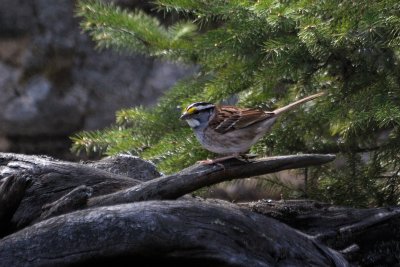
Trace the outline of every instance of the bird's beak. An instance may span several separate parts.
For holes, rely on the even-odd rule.
[[[180,117],[181,121],[182,120],[188,119],[186,118],[190,115],[186,112],[184,112]]]

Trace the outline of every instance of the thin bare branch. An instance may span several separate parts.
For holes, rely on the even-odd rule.
[[[88,204],[89,207],[126,203],[148,200],[175,199],[204,187],[225,181],[236,179],[244,178],[290,169],[300,168],[313,165],[320,165],[331,161],[335,159],[335,155],[304,154],[306,155],[299,155],[281,156],[265,158],[249,162],[245,162],[235,159],[227,161],[222,164],[206,165],[197,164],[172,175],[151,180],[135,186],[111,194],[99,196],[89,199]]]

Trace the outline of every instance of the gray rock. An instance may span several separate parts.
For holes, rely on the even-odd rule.
[[[0,140],[8,145],[0,145],[0,150],[6,149],[15,152],[50,154],[57,157],[66,158],[69,153],[70,142],[68,136],[79,130],[91,130],[106,127],[115,121],[115,110],[141,105],[154,105],[159,97],[179,79],[193,73],[194,68],[182,66],[149,58],[139,55],[124,55],[109,51],[99,51],[94,49],[95,44],[79,29],[79,20],[74,15],[74,1],[64,0],[55,1],[47,0],[17,1],[13,0],[0,0]],[[125,1],[121,4],[125,6],[136,5],[138,1]]]

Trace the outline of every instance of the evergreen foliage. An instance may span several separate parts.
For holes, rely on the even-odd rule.
[[[220,102],[234,97],[239,100],[236,105],[272,109],[319,91],[327,91],[328,95],[285,116],[275,125],[273,131],[253,147],[252,151],[261,155],[271,155],[301,152],[324,153],[337,153],[342,160],[341,168],[333,165],[321,168],[313,168],[310,172],[311,185],[309,193],[312,197],[336,203],[366,206],[371,205],[400,204],[400,64],[400,2],[396,0],[367,1],[263,0],[255,1],[233,0],[159,0],[154,3],[158,11],[179,15],[176,23],[166,27],[155,18],[141,11],[129,12],[101,1],[81,0],[78,6],[78,15],[83,17],[82,28],[89,32],[100,47],[140,53],[165,59],[197,64],[201,70],[194,77],[180,82],[161,99],[157,106],[148,109],[142,107],[118,111],[116,127],[98,132],[83,132],[73,137],[74,150],[100,151],[106,154],[126,152],[153,160],[164,172],[173,172],[198,160],[213,156],[200,147],[189,127],[177,119],[183,108],[194,101]]]

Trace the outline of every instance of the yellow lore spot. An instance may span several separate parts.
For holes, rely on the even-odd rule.
[[[185,112],[188,114],[192,114],[196,111],[196,107],[192,107]]]

